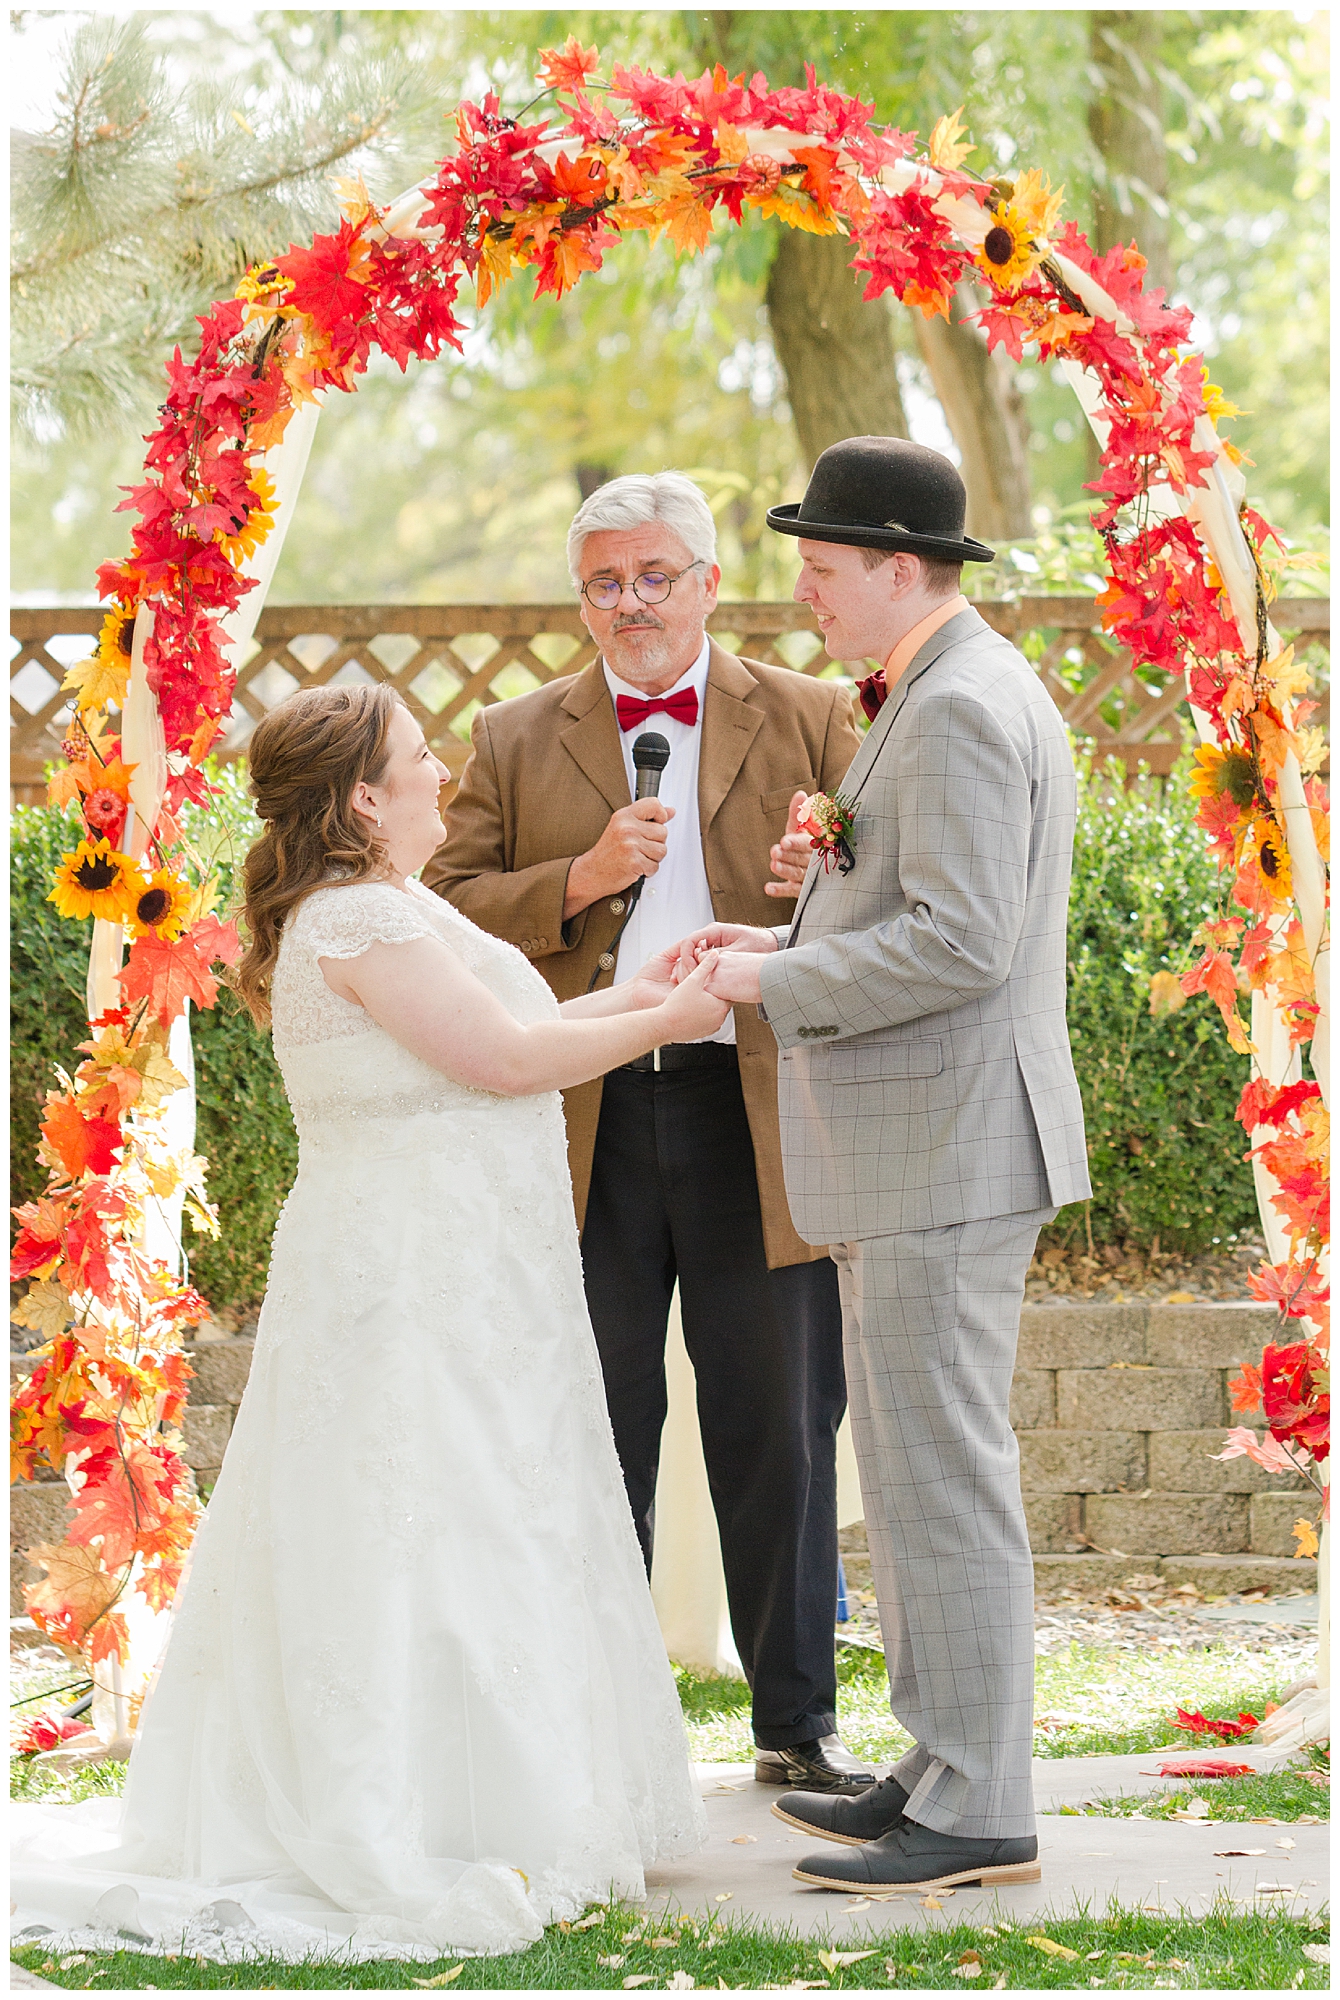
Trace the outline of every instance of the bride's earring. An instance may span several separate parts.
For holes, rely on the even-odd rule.
[[[380,817],[375,814],[372,815],[376,827],[380,830],[382,825]]]

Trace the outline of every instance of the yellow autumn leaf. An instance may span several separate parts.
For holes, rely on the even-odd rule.
[[[101,710],[109,706],[120,707],[124,700],[129,681],[130,665],[128,660],[107,662],[95,655],[70,666],[62,684],[62,689],[75,691],[77,709]]]
[[[515,246],[511,237],[495,237],[486,233],[483,238],[480,259],[476,274],[477,300],[481,307],[508,280],[517,262]]]
[[[74,1318],[74,1308],[65,1287],[53,1276],[32,1285],[11,1312],[11,1321],[16,1325],[37,1331],[48,1340],[62,1333]]]
[[[1053,191],[1048,177],[1036,169],[1028,169],[1016,180],[1012,197],[1012,205],[1016,213],[1021,216],[1035,240],[1049,236],[1060,214],[1064,195],[1064,184]]]
[[[1154,1019],[1164,1018],[1176,1012],[1188,1003],[1177,975],[1167,971],[1157,971],[1150,977],[1149,1012]]]
[[[414,1979],[413,1984],[417,1987],[427,1989],[445,1987],[459,1977],[463,1970],[463,1962],[429,1979]]]
[[[789,226],[818,235],[845,234],[845,229],[835,213],[821,208],[805,193],[783,181],[775,190],[755,196],[746,196],[746,205],[757,208],[763,217],[777,217]]]
[[[928,158],[931,165],[941,171],[951,171],[957,168],[965,157],[975,149],[974,142],[958,143],[967,128],[960,122],[964,106],[960,105],[955,111],[938,119],[932,129],[928,145]]]
[[[164,1098],[186,1087],[187,1079],[170,1060],[164,1047],[148,1041],[141,1050],[135,1050],[130,1066],[137,1070],[141,1078],[141,1087],[136,1106],[143,1111],[155,1111]]]
[[[718,151],[724,161],[735,162],[743,161],[747,157],[748,149],[747,143],[742,133],[725,121],[721,121],[716,128],[715,138]]]
[[[337,198],[342,214],[352,223],[357,225],[375,209],[361,173],[352,176],[336,178],[331,184]]]
[[[850,1965],[876,1955],[874,1949],[856,1952],[835,1951],[820,1951],[817,1955],[820,1962],[830,1974],[842,1967]]]
[[[1296,699],[1306,693],[1310,683],[1310,678],[1306,661],[1296,658],[1294,647],[1289,645],[1274,659],[1266,664],[1264,672],[1279,697]]]
[[[1034,1948],[1048,1955],[1069,1961],[1077,1960],[1081,1954],[1041,1934],[1033,1934],[1026,1937],[1026,1942]]]
[[[1298,1545],[1295,1551],[1295,1559],[1303,1559],[1316,1556],[1319,1549],[1319,1539],[1313,1524],[1303,1517],[1295,1522],[1291,1531]]]
[[[1222,389],[1217,385],[1209,381],[1207,371],[1202,369],[1205,412],[1212,423],[1217,423],[1220,419],[1229,420],[1243,413],[1240,408],[1225,397]]]
[[[693,198],[669,204],[664,213],[664,225],[678,254],[695,254],[703,249],[710,240],[713,232],[712,211]]]

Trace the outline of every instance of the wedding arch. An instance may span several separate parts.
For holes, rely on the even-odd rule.
[[[1268,622],[1280,538],[1248,502],[1239,456],[1215,426],[1233,413],[1187,346],[1193,314],[1144,289],[1144,261],[1133,243],[1097,257],[1038,170],[991,182],[970,173],[958,115],[941,118],[921,151],[915,135],[872,124],[874,107],[818,84],[785,90],[716,69],[690,82],[620,65],[600,81],[597,54],[574,41],[541,56],[540,83],[558,114],[529,125],[503,114],[494,95],[458,109],[455,151],[421,184],[384,209],[344,183],[340,228],[246,273],[235,294],[203,315],[197,356],[174,354],[142,481],[121,505],[136,515],[129,557],[97,572],[108,610],[95,655],[69,670],[73,710],[49,796],[81,810],[84,835],[58,866],[50,897],[64,916],[94,919],[83,1061],[47,1094],[40,1155],[50,1174],[43,1196],[21,1207],[11,1275],[32,1281],[14,1316],[45,1339],[14,1408],[14,1476],[30,1479],[41,1460],[68,1480],[72,1512],[64,1541],[28,1552],[45,1571],[28,1604],[41,1629],[87,1660],[120,1735],[133,1719],[132,1626],[171,1603],[198,1513],[177,1432],[190,1376],[180,1336],[206,1309],[184,1274],[182,1214],[217,1232],[194,1147],[188,1003],[209,1008],[239,940],[177,822],[184,801],[209,805],[205,762],[230,713],[235,673],[273,576],[325,398],[355,388],[374,348],[405,366],[460,345],[457,295],[471,281],[480,306],[517,270],[534,271],[537,294],[563,295],[633,231],[665,234],[684,255],[703,249],[721,212],[738,224],[746,208],[813,232],[847,234],[866,290],[947,318],[962,278],[983,290],[975,318],[990,345],[1058,360],[1102,448],[1094,519],[1108,550],[1102,626],[1143,665],[1182,674],[1200,742],[1192,784],[1224,885],[1220,914],[1188,940],[1196,961],[1180,982],[1156,974],[1155,1012],[1205,990],[1252,1070],[1237,1111],[1251,1148],[1269,1257],[1250,1285],[1282,1312],[1280,1341],[1234,1387],[1241,1410],[1263,1403],[1268,1435],[1233,1435],[1276,1470],[1320,1466],[1326,1455],[1326,808],[1303,696],[1307,676]]]

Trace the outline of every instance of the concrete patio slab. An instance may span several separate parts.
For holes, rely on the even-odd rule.
[[[1203,1914],[1216,1900],[1230,1899],[1242,1908],[1281,1907],[1300,1917],[1325,1905],[1328,1879],[1328,1826],[1269,1825],[1246,1822],[1171,1822],[1062,1816],[1055,1807],[1105,1795],[1152,1791],[1168,1784],[1156,1771],[1168,1752],[1148,1756],[1035,1760],[1042,1880],[1039,1884],[940,1892],[937,1910],[915,1895],[892,1895],[888,1900],[810,1889],[791,1878],[798,1860],[826,1844],[793,1831],[771,1814],[778,1790],[754,1784],[748,1765],[698,1766],[709,1819],[709,1843],[702,1855],[648,1872],[648,1899],[652,1908],[793,1926],[800,1935],[829,1934],[846,1941],[909,1926],[1024,1920],[1105,1910],[1110,1902],[1155,1912]],[[1283,1759],[1257,1749],[1240,1758],[1264,1770]]]

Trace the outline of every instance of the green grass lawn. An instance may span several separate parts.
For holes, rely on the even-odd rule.
[[[1297,1662],[1223,1643],[1190,1653],[1145,1653],[1074,1647],[1036,1660],[1036,1755],[1045,1756],[1139,1753],[1168,1748],[1187,1749],[1197,1742],[1168,1724],[1178,1705],[1211,1715],[1264,1714],[1266,1701],[1277,1702],[1298,1674]],[[853,1751],[881,1763],[905,1753],[911,1740],[890,1715],[883,1655],[847,1646],[839,1654],[839,1717],[842,1736]],[[694,1758],[704,1762],[747,1761],[752,1756],[748,1691],[742,1682],[719,1676],[703,1677],[675,1670]]]
[[[1241,1915],[1228,1909],[1188,1920],[1115,1911],[1103,1917],[1087,1917],[844,1934],[840,1958],[821,1940],[800,1939],[790,1929],[687,1919],[667,1914],[650,1924],[636,1911],[617,1905],[591,1930],[553,1928],[527,1953],[487,1959],[446,1958],[425,1965],[381,1960],[357,1966],[324,1959],[297,1966],[262,1960],[227,1966],[195,1958],[168,1960],[131,1953],[52,1957],[38,1947],[17,1952],[18,1962],[65,1988],[125,1990],[436,1989],[471,1990],[782,1989],[803,1984],[817,1989],[932,1988],[1033,1991],[1097,1986],[1107,1990],[1229,1989],[1246,1990],[1325,1990],[1329,1985],[1325,1925],[1271,1913]]]

